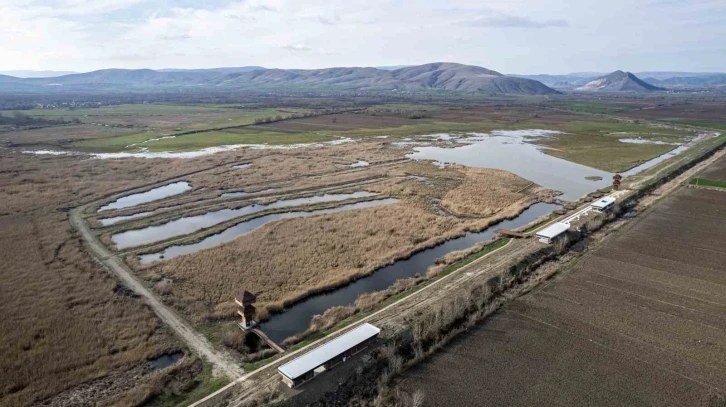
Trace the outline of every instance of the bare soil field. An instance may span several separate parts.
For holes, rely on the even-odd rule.
[[[698,174],[698,176],[704,178],[713,180],[722,181],[726,180],[726,158],[722,158],[717,161]]]
[[[563,405],[706,406],[726,390],[726,318],[726,273],[723,267],[726,261],[726,219],[722,216],[725,205],[722,194],[716,191],[681,188],[648,211],[624,226],[624,230],[605,239],[600,247],[577,262],[571,270],[509,304],[478,328],[456,340],[442,352],[407,373],[401,383],[408,390],[424,389],[426,395],[424,405]]]
[[[684,124],[722,129],[726,129],[726,122],[723,117],[726,117],[726,103],[722,100],[709,101],[701,100],[681,100],[677,101],[670,101],[643,108],[618,113],[619,116],[641,119],[667,121],[680,124]]]
[[[100,382],[113,375],[115,386],[88,393],[73,402],[128,405],[140,403],[152,394],[162,394],[179,371],[152,372],[147,359],[184,348],[164,328],[145,305],[135,298],[95,263],[69,225],[66,212],[68,208],[98,198],[114,190],[118,191],[141,185],[156,177],[170,177],[190,171],[196,163],[159,165],[149,160],[104,161],[83,159],[78,157],[40,157],[4,153],[0,158],[0,200],[3,204],[0,215],[0,291],[2,314],[0,344],[0,372],[0,404],[7,406],[34,405],[45,401],[52,405],[69,404],[55,399],[81,386]],[[184,364],[186,370],[201,370],[199,361]]]

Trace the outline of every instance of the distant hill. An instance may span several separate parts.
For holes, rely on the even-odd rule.
[[[574,73],[572,74],[559,75],[541,74],[529,75],[511,74],[510,76],[536,80],[550,87],[559,88],[573,88],[577,86],[581,86],[594,79],[603,75],[593,74],[587,77],[587,73]]]
[[[210,73],[212,72],[222,74],[226,74],[246,72],[258,70],[263,70],[267,68],[259,66],[244,66],[242,67],[228,67],[214,68],[192,69],[187,69],[171,68],[156,70],[159,72],[171,72],[204,73]]]
[[[357,67],[307,70],[287,69],[266,69],[259,67],[225,68],[193,70],[168,69],[160,71],[148,69],[109,69],[50,78],[37,78],[0,81],[0,92],[25,91],[31,88],[38,92],[91,91],[167,91],[171,88],[178,89],[226,90],[283,87],[305,89],[334,88],[344,90],[439,90],[509,94],[554,94],[558,92],[535,80],[506,76],[494,71],[476,66],[440,62],[391,70]]]
[[[432,63],[391,70],[372,68],[334,68],[311,70],[290,70],[272,69],[245,73],[237,75],[229,75],[224,84],[251,85],[249,84],[277,85],[284,84],[306,86],[333,86],[354,89],[390,89],[417,90],[436,89],[458,91],[516,94],[553,94],[557,92],[537,81],[526,79],[510,77],[482,67],[452,63]]]
[[[652,77],[644,78],[644,81],[656,86],[662,86],[670,88],[702,88],[721,87],[726,86],[726,74],[720,73],[714,74],[707,74],[671,77],[664,79],[659,79]]]
[[[71,71],[45,71],[23,70],[13,70],[11,71],[0,71],[0,75],[4,75],[11,76],[19,78],[38,78],[55,77],[78,73]]]
[[[614,72],[591,81],[582,86],[575,88],[575,91],[584,92],[633,92],[640,93],[644,92],[661,91],[666,89],[655,86],[643,81],[631,73],[618,70]]]

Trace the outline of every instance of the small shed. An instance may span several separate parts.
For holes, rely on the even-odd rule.
[[[614,204],[616,201],[615,197],[607,196],[592,202],[590,206],[595,209],[602,212],[609,210]]]
[[[278,367],[278,371],[282,377],[282,381],[290,387],[295,387],[338,364],[362,350],[372,343],[379,334],[380,329],[368,323],[364,323],[352,330],[296,358],[289,362]]]
[[[536,235],[540,242],[549,244],[553,242],[555,239],[563,234],[569,229],[570,225],[560,222],[556,222],[551,225],[537,232]]]

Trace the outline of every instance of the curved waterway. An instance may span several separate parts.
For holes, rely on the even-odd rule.
[[[554,204],[538,203],[523,211],[517,218],[510,220],[505,220],[482,231],[476,233],[470,232],[461,237],[449,240],[437,246],[421,251],[404,260],[400,260],[377,270],[372,274],[334,291],[307,299],[278,314],[271,315],[270,319],[260,324],[261,329],[274,341],[280,343],[286,338],[305,331],[314,315],[321,314],[331,307],[338,306],[350,305],[362,294],[386,289],[397,280],[412,277],[417,273],[422,274],[438,259],[453,251],[463,250],[481,242],[489,240],[494,236],[494,231],[500,228],[511,229],[523,226],[542,216],[549,214],[560,206]]]
[[[163,251],[139,256],[139,262],[142,264],[147,264],[158,261],[171,259],[171,258],[209,248],[234,240],[240,236],[275,220],[334,213],[357,209],[368,208],[397,202],[398,200],[394,198],[381,199],[342,205],[334,208],[316,210],[287,212],[267,215],[263,216],[239,223],[217,234],[209,236],[198,242],[184,245],[178,245],[167,247]]]
[[[118,249],[144,245],[161,241],[177,236],[192,233],[238,217],[247,215],[266,210],[291,207],[310,204],[340,201],[356,198],[364,198],[377,195],[366,191],[359,191],[354,193],[328,194],[302,198],[279,200],[269,204],[255,204],[235,209],[224,209],[205,213],[200,215],[184,217],[155,226],[150,226],[146,228],[126,231],[112,235],[112,240]]]
[[[121,209],[128,208],[158,200],[183,193],[191,189],[191,185],[189,182],[181,181],[152,189],[148,191],[122,197],[106,205],[99,208],[97,212],[114,209]]]

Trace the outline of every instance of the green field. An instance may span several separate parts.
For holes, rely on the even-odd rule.
[[[596,114],[601,114],[614,113],[628,110],[628,107],[620,105],[616,105],[596,102],[570,102],[568,103],[562,103],[557,105],[558,107],[577,112]]]
[[[606,122],[572,121],[558,125],[553,128],[566,133],[537,143],[550,148],[545,153],[564,159],[610,172],[618,172],[627,170],[657,156],[664,154],[676,147],[675,145],[651,144],[636,144],[624,143],[618,140],[625,138],[641,138],[647,140],[674,143],[684,142],[692,133],[680,130],[649,127],[645,125],[623,122]]]
[[[691,185],[711,187],[722,188],[726,188],[726,181],[713,180],[709,179],[701,178],[693,178],[690,182]]]

